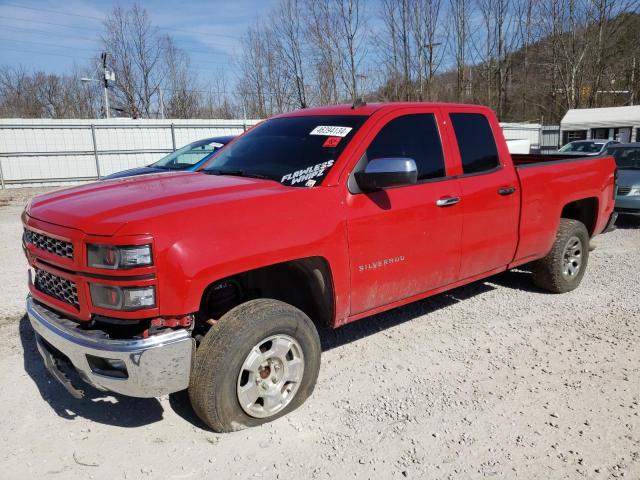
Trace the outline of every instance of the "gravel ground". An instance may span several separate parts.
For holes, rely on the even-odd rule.
[[[192,413],[185,392],[162,398],[141,400],[103,394],[88,388],[89,397],[77,402],[48,376],[34,347],[31,329],[23,315],[26,264],[21,255],[19,215],[27,193],[5,202],[0,196],[0,254],[3,260],[0,320],[0,403],[5,407],[0,422],[0,459],[4,478],[164,478],[314,478],[492,478],[561,479],[640,478],[640,223],[626,219],[616,231],[595,239],[588,272],[579,290],[558,297],[533,288],[526,272],[511,272],[322,334],[324,348],[319,383],[313,396],[298,411],[264,427],[223,435],[208,431]]]

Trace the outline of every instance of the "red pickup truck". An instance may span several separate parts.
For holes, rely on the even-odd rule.
[[[215,431],[231,431],[273,420],[298,407],[312,392],[320,369],[319,327],[335,327],[528,263],[536,285],[551,292],[566,292],[578,287],[587,266],[590,239],[612,225],[616,169],[613,157],[511,156],[493,111],[481,106],[397,102],[306,109],[268,119],[232,142],[200,172],[141,176],[91,184],[36,197],[25,209],[23,246],[31,268],[27,309],[39,349],[50,372],[76,397],[82,396],[77,377],[97,388],[137,397],[154,397],[188,388],[194,411]]]

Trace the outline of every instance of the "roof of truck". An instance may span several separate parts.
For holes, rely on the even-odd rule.
[[[368,116],[380,110],[387,109],[395,109],[401,107],[465,107],[486,108],[488,107],[477,105],[452,103],[432,102],[389,102],[377,103],[365,103],[355,107],[351,104],[344,104],[300,109],[279,115],[277,117],[301,116],[324,115],[363,115]]]

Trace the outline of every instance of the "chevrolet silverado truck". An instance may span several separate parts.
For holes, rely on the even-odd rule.
[[[361,104],[306,109],[270,118],[231,142],[200,172],[140,176],[90,184],[37,197],[25,207],[23,244],[30,268],[28,313],[38,348],[50,373],[74,396],[82,397],[84,381],[98,389],[136,397],[155,397],[186,389],[196,414],[215,431],[232,431],[274,420],[300,406],[312,392],[319,373],[321,349],[318,329],[332,328],[527,264],[536,286],[553,293],[569,292],[579,285],[587,268],[590,238],[610,227],[614,208],[616,166],[613,157],[568,158],[561,155],[510,155],[495,114],[484,106],[418,103]]]

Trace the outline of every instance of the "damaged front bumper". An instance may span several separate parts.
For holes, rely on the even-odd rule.
[[[188,329],[172,330],[142,339],[111,339],[103,331],[82,329],[78,323],[64,317],[37,303],[28,295],[27,300],[27,313],[35,333],[37,345],[47,368],[56,379],[76,398],[83,397],[83,391],[75,387],[64,372],[62,364],[69,363],[84,381],[103,391],[110,391],[134,397],[151,398],[182,390],[188,387],[195,342]]]

